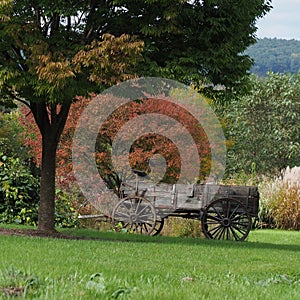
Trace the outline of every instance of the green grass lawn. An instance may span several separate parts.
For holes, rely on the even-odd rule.
[[[200,239],[165,237],[149,237],[84,230],[64,230],[64,233],[103,238],[103,240],[70,240],[9,236],[0,236],[0,298],[5,299],[8,294],[25,296],[25,299],[184,299],[300,299],[300,232],[267,230],[251,231],[247,242],[215,241]]]

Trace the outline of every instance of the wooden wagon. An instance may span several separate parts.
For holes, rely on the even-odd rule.
[[[116,229],[139,234],[156,235],[160,233],[163,228],[165,219],[169,217],[178,217],[190,219],[195,219],[201,221],[202,230],[205,236],[210,239],[221,239],[241,241],[247,237],[252,227],[252,221],[258,217],[259,197],[258,188],[253,186],[242,186],[220,185],[212,183],[202,184],[154,184],[148,181],[142,176],[136,175],[134,179],[127,180],[123,180],[120,189],[120,200],[115,206],[109,218]]]

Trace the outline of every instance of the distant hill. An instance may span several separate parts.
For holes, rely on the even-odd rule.
[[[283,73],[287,72],[292,73],[297,73],[300,69],[300,41],[296,40],[289,40],[273,38],[266,38],[262,39],[259,39],[256,44],[252,45],[244,52],[254,59],[254,65],[251,70],[251,72],[263,76],[269,71]]]

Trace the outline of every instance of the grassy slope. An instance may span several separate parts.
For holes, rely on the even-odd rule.
[[[0,236],[0,268],[2,272],[2,279],[0,271],[0,287],[8,284],[7,279],[19,270],[37,278],[34,289],[29,290],[28,295],[34,296],[34,290],[38,299],[198,299],[300,299],[300,232],[269,231],[261,230],[251,233],[247,242],[212,241],[199,239],[186,239],[162,237],[153,238],[132,236],[123,234],[101,233],[100,236],[114,241],[61,240],[8,236]],[[100,234],[90,231],[90,235],[95,236]],[[93,280],[89,280],[93,274],[97,274]],[[9,270],[12,266],[16,271]]]

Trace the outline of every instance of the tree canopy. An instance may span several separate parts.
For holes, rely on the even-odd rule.
[[[104,17],[95,19],[95,25],[102,30],[118,36],[124,33],[135,35],[145,43],[144,60],[143,65],[140,69],[140,75],[161,76],[175,79],[187,83],[202,84],[207,81],[216,84],[220,83],[228,85],[233,84],[243,76],[251,66],[251,61],[247,55],[241,54],[247,47],[255,42],[256,20],[266,14],[271,7],[271,1],[253,0],[249,1],[245,0],[239,1],[234,0],[226,1],[221,0],[187,1],[178,0],[174,1],[145,0],[141,1],[130,0],[113,1],[98,1],[97,9]],[[106,6],[100,3],[105,2]]]
[[[300,74],[291,75],[283,74],[268,73],[268,76],[262,80],[255,76],[251,76],[249,81],[250,91],[248,94],[238,97],[232,101],[227,113],[227,133],[232,142],[232,146],[228,150],[228,171],[232,174],[236,172],[244,171],[249,174],[253,168],[260,174],[273,174],[280,171],[288,166],[292,167],[298,166],[299,162],[300,145],[299,140],[300,129],[298,120],[300,116],[300,103],[299,99],[300,89]]]
[[[54,230],[55,159],[57,146],[69,112],[71,104],[79,96],[86,96],[91,92],[98,92],[109,86],[132,77],[149,75],[173,78],[188,83],[192,83],[199,87],[208,82],[224,84],[228,86],[235,84],[246,73],[251,64],[250,59],[241,53],[255,40],[256,20],[264,15],[271,8],[271,1],[257,0],[210,0],[196,1],[178,0],[174,1],[166,0],[97,0],[84,1],[42,0],[1,0],[0,5],[0,104],[11,105],[13,100],[17,100],[28,106],[42,135],[42,160],[39,230]]]

